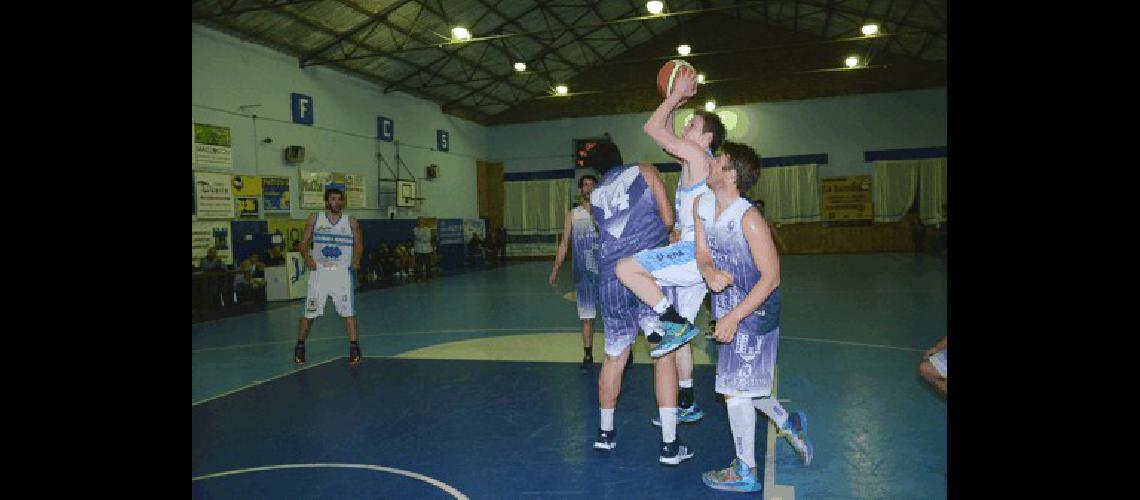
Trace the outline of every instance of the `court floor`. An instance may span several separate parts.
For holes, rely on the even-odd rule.
[[[550,262],[527,262],[358,294],[363,364],[349,368],[343,324],[330,305],[308,338],[308,363],[299,369],[290,360],[302,303],[192,325],[192,493],[195,498],[702,498],[740,495],[709,490],[699,479],[702,471],[724,467],[732,458],[732,442],[724,407],[713,392],[715,345],[699,336],[694,342],[696,401],[707,410],[703,421],[679,426],[678,437],[695,448],[695,458],[673,468],[656,463],[659,430],[648,422],[653,415],[652,372],[643,338],[634,349],[635,364],[627,371],[615,417],[619,446],[608,454],[590,448],[597,426],[597,369],[585,376],[577,370],[582,352],[569,266],[564,266],[556,288],[547,284]],[[914,369],[922,352],[946,333],[946,264],[942,259],[904,254],[782,255],[783,310],[778,365],[778,396],[789,410],[805,410],[816,455],[810,467],[800,465],[788,444],[768,434],[763,414],[758,417],[757,454],[769,498],[942,498],[946,496],[946,403],[925,387]],[[595,357],[601,360],[601,322],[595,336]],[[697,326],[708,325],[704,311]]]

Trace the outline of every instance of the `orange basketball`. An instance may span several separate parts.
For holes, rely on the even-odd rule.
[[[662,97],[666,97],[673,91],[673,84],[676,78],[679,74],[682,68],[688,68],[688,71],[695,73],[695,70],[691,64],[683,60],[675,59],[666,62],[659,71],[657,77],[657,87],[659,92]]]

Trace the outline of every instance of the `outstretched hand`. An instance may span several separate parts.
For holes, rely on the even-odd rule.
[[[674,84],[673,92],[679,95],[682,104],[697,93],[697,76],[694,71],[687,67],[683,67],[678,72]]]

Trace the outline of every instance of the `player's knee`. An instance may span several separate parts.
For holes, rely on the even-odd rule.
[[[631,355],[630,348],[627,347],[621,352],[617,354],[612,354],[607,350],[605,353],[606,360],[612,362],[625,361],[626,356]]]
[[[922,360],[918,365],[918,375],[924,379],[928,381],[932,381],[937,379],[938,377],[936,369],[933,366],[928,360]]]

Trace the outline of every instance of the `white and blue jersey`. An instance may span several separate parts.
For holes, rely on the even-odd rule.
[[[313,233],[313,246],[312,257],[318,263],[318,267],[350,267],[353,261],[353,252],[354,238],[349,218],[342,214],[335,224],[330,222],[325,212],[319,212],[314,222]]]
[[[600,183],[591,194],[591,213],[599,228],[598,261],[599,266],[598,295],[602,307],[606,355],[618,356],[635,341],[640,318],[654,316],[652,309],[639,299],[618,280],[615,273],[616,264],[620,259],[634,255],[640,251],[664,244],[668,239],[666,228],[660,216],[654,196],[637,163],[613,168],[603,175]]]
[[[597,251],[598,245],[598,232],[590,213],[584,206],[577,206],[571,212],[571,220],[572,228],[571,237],[573,252],[572,266],[577,298],[577,306],[580,319],[592,319],[596,317],[596,304],[598,269]]]
[[[675,217],[674,229],[678,231],[681,236],[680,241],[695,241],[695,220],[693,216],[693,200],[702,194],[711,191],[707,185],[707,174],[705,178],[687,188],[681,186],[683,178],[679,180],[674,199]],[[706,152],[710,158],[709,169],[713,168],[712,161],[716,156],[706,147]]]
[[[695,262],[695,219],[693,215],[693,204],[695,199],[703,194],[706,199],[714,196],[708,187],[706,178],[684,189],[679,182],[675,195],[675,220],[674,229],[680,233],[680,240],[670,245],[641,252],[635,256],[639,264],[654,276],[658,285],[673,304],[680,315],[693,323],[708,290]],[[713,159],[711,151],[705,150]]]
[[[737,397],[763,397],[771,395],[779,336],[779,319],[781,304],[781,292],[778,286],[758,309],[754,310],[740,322],[733,341],[719,346],[716,382],[716,392]],[[698,212],[715,267],[732,275],[733,283],[720,292],[712,294],[713,316],[720,319],[743,301],[761,277],[741,227],[744,214],[753,205],[741,197],[722,212],[719,218],[715,217],[715,197],[707,196],[700,200]]]
[[[325,212],[319,212],[315,219],[313,229],[313,246],[311,255],[318,267],[309,276],[304,317],[312,319],[323,315],[327,298],[332,295],[337,313],[343,317],[355,316],[355,274],[350,267],[353,263],[355,238],[349,217],[342,214],[335,224],[330,222]]]
[[[675,196],[675,220],[674,229],[680,233],[681,239],[677,242],[667,246],[648,250],[638,253],[635,257],[639,264],[654,276],[658,285],[674,305],[680,315],[693,323],[708,290],[695,261],[695,219],[692,211],[694,200],[703,193],[707,199],[714,196],[708,187],[706,178],[687,188],[682,188],[679,183]]]

